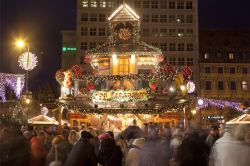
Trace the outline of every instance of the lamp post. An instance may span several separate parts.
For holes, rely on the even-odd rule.
[[[197,103],[198,103],[199,106],[202,106],[204,103],[205,102],[201,99],[199,99]],[[199,116],[200,120],[200,125],[202,120],[201,113],[201,109],[199,110],[199,114],[200,118]]]

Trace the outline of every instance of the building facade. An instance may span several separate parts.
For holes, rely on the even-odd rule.
[[[194,72],[194,79],[198,85],[199,70],[198,69],[198,17],[198,7],[197,0],[127,0],[126,3],[135,11],[136,11],[140,18],[141,33],[142,40],[149,44],[157,47],[161,49],[165,58],[165,62],[169,63],[175,66],[190,66]],[[121,0],[77,0],[77,11],[76,44],[77,54],[71,59],[74,59],[75,64],[84,64],[84,58],[86,50],[92,49],[106,41],[109,34],[107,18],[115,9],[124,2]]]
[[[201,96],[204,97],[223,100],[241,102],[246,105],[249,105],[250,95],[250,45],[248,41],[250,36],[250,31],[228,31],[213,30],[209,31],[201,31],[200,34],[200,82]]]

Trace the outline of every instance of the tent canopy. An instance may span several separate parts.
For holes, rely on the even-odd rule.
[[[53,116],[52,118],[45,115],[40,115],[29,119],[28,118],[28,123],[35,124],[41,124],[39,125],[43,124],[46,125],[50,124],[48,125],[54,125],[52,124],[57,125],[58,125],[58,123]]]
[[[250,114],[245,114],[243,115],[242,115],[227,122],[225,123],[228,124],[250,124]]]

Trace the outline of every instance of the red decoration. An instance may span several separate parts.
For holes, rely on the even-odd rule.
[[[88,88],[90,91],[94,89],[94,84],[92,82],[88,84]]]
[[[57,71],[55,75],[56,80],[61,84],[63,83],[65,76],[63,70],[61,70],[61,69]]]
[[[155,83],[151,83],[150,86],[151,89],[154,90],[156,89],[157,85]]]
[[[163,62],[164,60],[164,55],[161,55],[158,57],[159,61],[159,62]]]
[[[184,66],[186,67],[183,67],[182,72],[183,76],[186,77],[190,78],[192,76],[192,72],[191,68],[187,67],[189,66]]]
[[[165,64],[161,69],[163,73],[170,74],[175,74],[176,72],[176,71],[175,67],[170,64]]]
[[[91,63],[92,59],[93,58],[89,55],[86,55],[84,61],[87,65],[88,64]]]
[[[74,77],[79,78],[81,76],[83,72],[80,66],[78,65],[74,65],[71,69],[72,74],[73,72]]]

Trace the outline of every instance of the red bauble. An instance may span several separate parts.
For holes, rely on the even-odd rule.
[[[151,83],[150,86],[151,89],[154,90],[156,89],[157,85],[155,83]]]
[[[170,64],[166,64],[161,68],[163,73],[169,74],[173,74],[176,73],[175,67]]]
[[[89,83],[88,86],[88,88],[90,91],[94,89],[94,84],[93,83]]]
[[[86,56],[85,57],[84,62],[87,64],[91,63],[92,59],[92,57],[88,55]]]
[[[78,65],[74,65],[71,69],[72,74],[73,72],[74,77],[78,77],[77,78],[81,76],[83,72],[82,71],[81,67]]]

